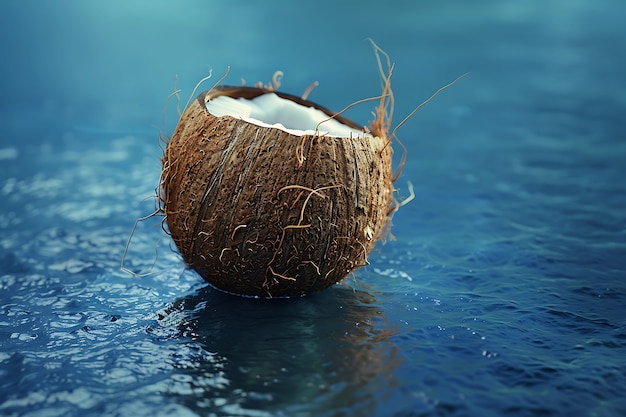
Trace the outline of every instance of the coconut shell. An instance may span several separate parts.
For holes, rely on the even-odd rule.
[[[346,138],[310,135],[298,136],[277,128],[262,127],[231,116],[215,117],[206,110],[206,102],[220,95],[250,99],[270,91],[264,89],[247,87],[218,87],[202,93],[187,106],[164,153],[161,183],[161,198],[169,231],[186,264],[217,288],[241,295],[269,297],[299,296],[321,290],[339,282],[358,267],[367,264],[367,257],[376,242],[385,232],[393,199],[391,149],[386,138],[369,136]],[[333,113],[313,103],[278,92],[281,97],[320,109],[329,115]],[[336,116],[342,123],[359,128],[354,123]]]

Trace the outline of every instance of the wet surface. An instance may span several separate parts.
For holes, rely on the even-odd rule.
[[[0,134],[0,414],[9,416],[164,415],[278,415],[614,416],[626,413],[621,387],[626,386],[625,350],[626,191],[623,180],[626,145],[621,118],[626,108],[623,76],[626,56],[619,1],[600,6],[577,1],[528,2],[519,6],[481,0],[470,7],[463,1],[430,6],[418,1],[386,8],[379,4],[294,6],[278,1],[261,8],[177,3],[175,10],[99,2],[35,7],[3,5],[2,43],[6,60]],[[368,35],[389,52],[395,62],[396,121],[438,88],[469,70],[472,74],[419,112],[398,133],[408,149],[408,162],[396,186],[405,197],[411,180],[416,198],[394,215],[393,239],[376,247],[367,265],[340,285],[309,297],[284,300],[247,299],[216,292],[185,267],[156,216],[139,224],[124,262],[137,276],[119,270],[134,219],[153,213],[160,166],[159,131],[172,132],[177,115],[171,104],[162,122],[161,110],[178,72],[184,98],[213,65],[216,75],[232,64],[230,80],[267,81],[277,68],[285,71],[284,91],[296,94],[317,79],[321,83],[309,98],[334,110],[378,92],[379,85]],[[372,108],[365,103],[348,116],[366,124]],[[228,17],[236,16],[242,31],[226,30]],[[323,17],[335,31],[312,30]],[[6,47],[19,39],[21,48]]]

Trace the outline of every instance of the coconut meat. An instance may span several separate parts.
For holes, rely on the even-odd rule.
[[[242,98],[235,99],[224,95],[216,97],[206,103],[207,111],[215,117],[232,116],[262,127],[278,128],[293,135],[319,135],[335,137],[362,137],[371,135],[361,130],[354,129],[334,119],[330,119],[328,115],[318,109],[301,105],[291,100],[280,97],[273,93],[266,93],[249,100]]]

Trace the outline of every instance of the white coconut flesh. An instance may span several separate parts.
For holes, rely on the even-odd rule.
[[[315,135],[345,138],[372,136],[364,131],[355,129],[334,119],[330,119],[328,115],[320,110],[299,104],[291,100],[280,97],[273,93],[266,93],[249,100],[242,98],[235,99],[227,96],[219,96],[207,102],[206,107],[208,112],[216,117],[231,116],[259,126],[277,128],[296,136],[307,135]]]

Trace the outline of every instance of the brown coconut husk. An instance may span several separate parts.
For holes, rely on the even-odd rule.
[[[161,197],[169,231],[185,262],[217,288],[241,295],[274,297],[303,295],[324,289],[340,281],[356,268],[367,264],[367,256],[386,228],[393,199],[391,148],[386,137],[371,136],[340,138],[317,135],[294,135],[280,129],[263,127],[229,116],[216,117],[207,112],[206,102],[220,95],[250,99],[271,91],[262,87],[216,87],[199,95],[185,110],[164,154]],[[358,125],[314,103],[283,93],[277,93],[280,97],[317,108],[346,125],[358,129]]]
[[[464,75],[438,90],[391,130],[394,101],[390,83],[393,67],[387,54],[372,42],[383,82],[382,91],[368,135],[340,138],[314,134],[296,135],[277,128],[260,126],[231,116],[216,117],[208,112],[205,103],[220,95],[249,99],[272,92],[285,99],[316,108],[349,127],[360,129],[358,125],[342,117],[338,114],[307,100],[308,89],[302,98],[275,91],[283,74],[278,72],[270,85],[258,84],[254,87],[217,86],[200,94],[187,105],[165,150],[159,197],[170,234],[187,265],[195,270],[207,281],[221,290],[246,296],[277,297],[297,296],[316,292],[339,282],[360,266],[366,265],[368,256],[377,241],[388,234],[391,214],[402,204],[395,201],[393,183],[403,169],[405,153],[395,176],[392,172],[392,139],[402,146],[395,136],[395,131],[421,107]],[[385,71],[380,56],[387,60]]]

